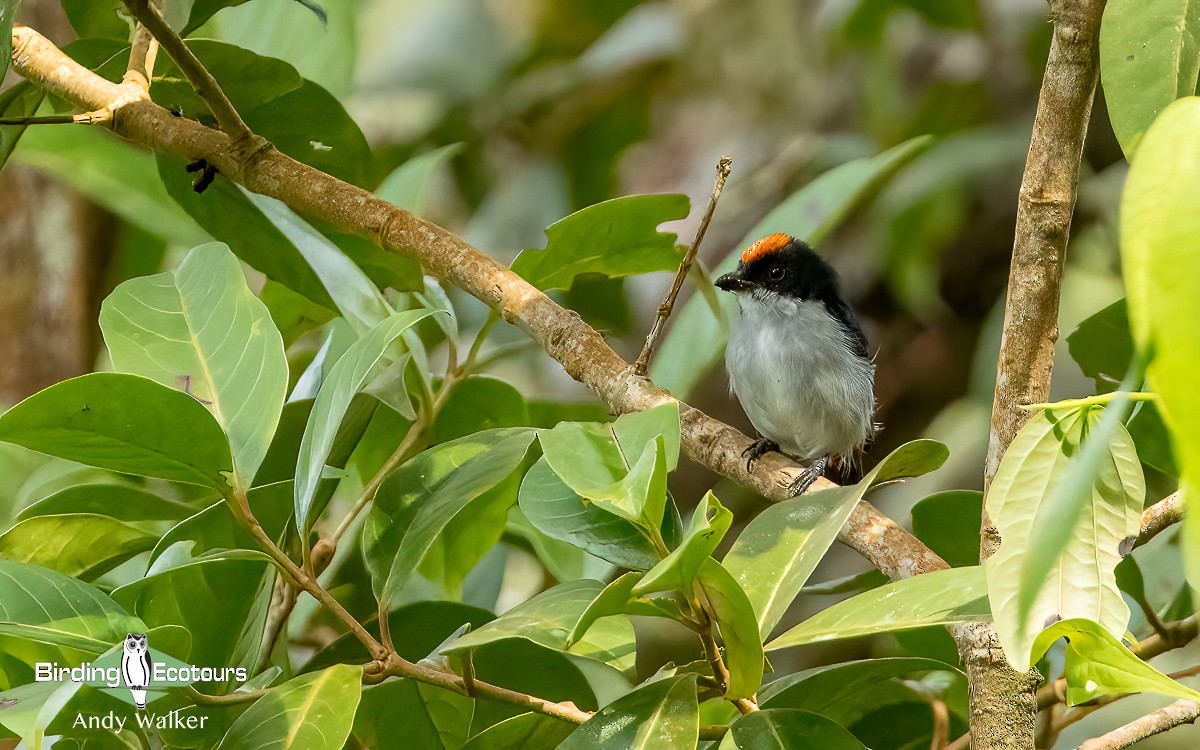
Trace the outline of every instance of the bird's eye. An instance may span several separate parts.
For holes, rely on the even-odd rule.
[[[775,266],[770,269],[769,274],[769,278],[774,281],[779,281],[783,279],[785,274],[785,269],[780,266]]]

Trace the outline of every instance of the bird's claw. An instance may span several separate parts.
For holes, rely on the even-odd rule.
[[[742,452],[742,456],[747,458],[746,465],[747,472],[752,471],[752,467],[755,461],[767,452],[780,450],[778,444],[766,438],[760,437],[746,449]]]
[[[805,493],[823,474],[828,463],[828,457],[822,457],[812,462],[788,487],[789,497],[795,497]]]

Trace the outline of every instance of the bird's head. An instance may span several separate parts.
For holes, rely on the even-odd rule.
[[[786,234],[776,233],[758,240],[743,251],[737,270],[719,277],[714,283],[720,289],[738,294],[751,294],[758,296],[773,294],[800,300],[814,299],[824,301],[829,296],[837,296],[837,280],[833,269],[805,243]]]

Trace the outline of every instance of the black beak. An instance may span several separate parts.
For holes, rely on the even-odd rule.
[[[714,282],[716,287],[722,290],[732,292],[736,292],[748,289],[753,285],[744,279],[736,272],[726,274],[720,277]]]

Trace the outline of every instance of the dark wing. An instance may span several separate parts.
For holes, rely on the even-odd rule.
[[[868,351],[868,343],[865,335],[858,320],[857,315],[849,304],[840,299],[825,299],[826,307],[830,314],[842,324],[846,331],[850,348],[853,353],[864,359],[870,359]]]

